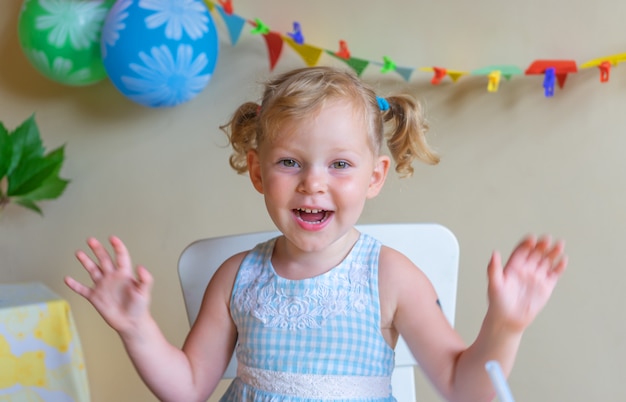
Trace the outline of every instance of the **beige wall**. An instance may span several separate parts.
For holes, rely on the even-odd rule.
[[[626,215],[626,135],[625,131],[626,70],[614,69],[608,84],[600,84],[596,68],[568,77],[564,90],[557,89],[554,98],[544,98],[540,77],[518,77],[502,83],[498,94],[487,93],[485,81],[475,77],[431,87],[429,74],[417,71],[408,84],[397,75],[382,75],[372,66],[363,76],[384,95],[397,90],[410,91],[425,102],[432,127],[432,142],[444,157],[438,167],[419,167],[414,178],[402,181],[392,176],[383,194],[369,204],[361,222],[437,221],[449,227],[459,237],[461,256],[457,328],[468,342],[474,339],[485,309],[486,263],[493,248],[508,253],[523,234],[548,232],[567,240],[571,265],[547,308],[527,331],[510,382],[519,401],[625,401],[626,326],[621,291],[626,281],[623,258]],[[197,238],[272,228],[262,202],[245,177],[239,177],[228,167],[224,136],[216,129],[242,101],[258,97],[257,82],[269,76],[267,54],[261,38],[244,32],[239,44],[232,49],[217,18],[221,39],[220,59],[214,77],[201,95],[189,103],[170,109],[149,110],[125,99],[107,80],[92,87],[72,88],[43,79],[25,59],[15,37],[19,1],[4,1],[0,21],[0,119],[11,129],[35,111],[47,149],[67,143],[67,158],[61,175],[73,181],[60,199],[42,203],[44,217],[14,206],[7,209],[0,223],[0,278],[1,282],[41,281],[70,301],[82,340],[94,402],[154,400],[137,377],[115,333],[106,326],[89,304],[67,291],[61,280],[67,274],[87,279],[72,254],[90,236],[120,235],[127,243],[137,263],[145,264],[155,275],[153,311],[168,339],[181,345],[188,328],[176,271],[177,258],[186,245]],[[573,59],[578,62],[625,51],[623,23],[626,3],[617,0],[481,1],[283,1],[266,2],[237,0],[234,10],[244,17],[261,19],[276,31],[289,32],[294,19],[302,24],[308,43],[335,50],[339,39],[347,39],[354,56],[377,61],[387,54],[400,65],[418,67],[436,65],[468,70],[492,64],[513,64],[525,68],[534,58]],[[305,65],[287,47],[276,72]],[[437,400],[425,386],[423,400]],[[322,57],[321,64],[337,64],[328,57]]]

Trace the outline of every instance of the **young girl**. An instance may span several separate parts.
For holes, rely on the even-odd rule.
[[[528,236],[516,248],[503,268],[499,254],[494,252],[488,267],[488,311],[476,340],[468,347],[451,327],[438,306],[435,291],[423,273],[403,255],[354,229],[367,199],[377,196],[383,186],[392,160],[381,151],[386,141],[399,175],[411,175],[414,158],[433,164],[439,161],[425,141],[426,127],[417,103],[409,96],[379,97],[352,74],[326,67],[303,68],[281,75],[267,84],[261,104],[247,103],[240,106],[225,128],[234,150],[230,163],[238,173],[248,172],[254,188],[264,195],[267,211],[282,235],[225,261],[210,281],[197,319],[181,350],[167,342],[148,311],[152,276],[140,265],[135,276],[128,251],[118,238],[110,237],[114,259],[96,239],[87,239],[95,259],[78,250],[77,256],[95,284],[90,288],[66,277],[67,286],[91,302],[111,327],[117,331],[141,377],[161,401],[204,401],[212,394],[236,348],[238,373],[223,397],[223,401],[394,401],[390,384],[396,340],[401,334],[430,380],[448,401],[490,401],[495,393],[483,365],[490,360],[497,360],[509,374],[523,333],[548,300],[566,265],[563,242]]]

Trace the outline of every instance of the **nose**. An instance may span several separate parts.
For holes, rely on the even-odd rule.
[[[315,167],[309,167],[302,170],[301,175],[301,179],[298,187],[298,191],[302,193],[311,194],[322,193],[326,192],[327,188],[327,180],[326,173],[323,169]]]

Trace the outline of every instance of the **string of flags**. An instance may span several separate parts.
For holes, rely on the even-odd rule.
[[[338,48],[333,50],[326,49],[307,43],[304,36],[303,28],[299,22],[293,22],[293,30],[284,34],[273,30],[259,18],[248,19],[234,13],[233,0],[217,0],[217,4],[210,0],[203,0],[211,12],[217,10],[227,28],[232,46],[236,45],[246,25],[253,26],[249,33],[262,36],[267,46],[270,66],[270,71],[274,69],[281,56],[285,43],[299,55],[307,66],[316,66],[324,53],[346,63],[359,76],[371,65],[377,66],[382,74],[393,73],[399,74],[405,81],[409,81],[416,70],[432,73],[431,85],[439,85],[447,78],[456,83],[460,78],[470,75],[487,77],[487,92],[497,92],[503,79],[507,81],[518,75],[543,75],[543,87],[545,98],[554,96],[556,86],[563,89],[568,75],[576,73],[581,69],[598,68],[600,82],[605,83],[609,81],[611,70],[626,59],[626,53],[615,54],[593,59],[579,65],[574,60],[555,60],[545,59],[535,60],[525,69],[512,65],[493,65],[468,71],[450,69],[438,66],[423,67],[422,68],[399,66],[389,56],[383,56],[381,61],[364,59],[351,55],[347,41],[339,39]]]

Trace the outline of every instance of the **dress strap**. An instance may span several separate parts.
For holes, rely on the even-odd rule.
[[[237,375],[241,381],[250,386],[265,392],[308,399],[335,400],[373,398],[388,398],[391,394],[391,378],[386,376],[362,376],[306,374],[283,372],[254,368],[239,364],[237,370]]]

